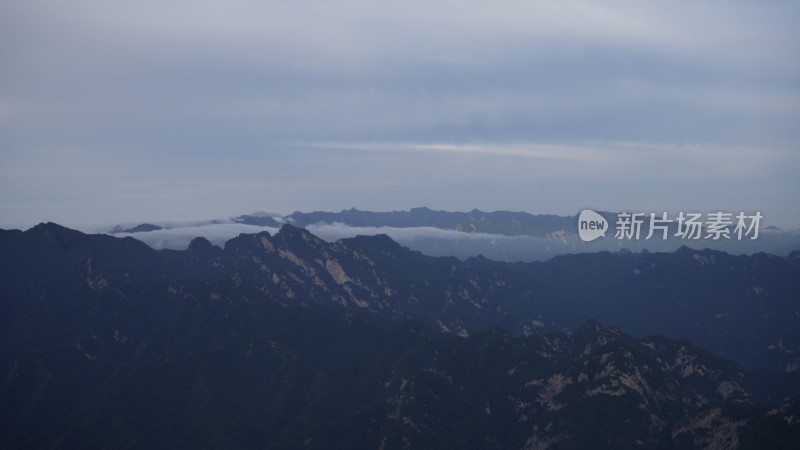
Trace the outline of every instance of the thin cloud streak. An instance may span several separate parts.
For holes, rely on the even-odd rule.
[[[676,176],[681,174],[680,166],[687,167],[692,171],[703,172],[713,169],[713,176],[739,175],[744,174],[756,167],[775,165],[789,159],[800,161],[800,157],[793,152],[784,149],[692,144],[684,145],[628,142],[576,145],[527,143],[507,144],[439,144],[351,143],[321,143],[297,144],[299,148],[307,147],[314,148],[383,153],[455,154],[523,158],[546,162],[568,162],[587,167],[606,176],[616,174],[621,171],[628,171],[632,174],[648,170],[654,161],[665,161]],[[581,173],[577,178],[583,178],[586,174]]]

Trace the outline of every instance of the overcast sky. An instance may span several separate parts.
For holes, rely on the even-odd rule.
[[[130,2],[74,0],[7,0],[0,3],[0,226],[27,227],[44,220],[69,223],[180,220],[233,216],[258,210],[272,211],[361,209],[394,210],[422,206],[450,210],[518,210],[536,213],[576,214],[583,206],[606,210],[673,211],[762,211],[768,225],[800,226],[800,2],[792,1],[390,1],[139,0]]]

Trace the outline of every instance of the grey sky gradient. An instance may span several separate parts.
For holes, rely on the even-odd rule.
[[[800,176],[800,4],[793,1],[412,1],[99,1],[13,0],[0,3],[0,225],[25,227],[46,220],[68,223],[173,220],[232,216],[257,210],[405,209],[423,205],[438,209],[521,210],[536,213],[574,214],[586,205],[605,210],[762,210],[768,223],[791,227],[800,224]]]

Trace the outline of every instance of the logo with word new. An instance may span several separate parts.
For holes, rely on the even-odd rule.
[[[606,235],[605,234],[608,229],[608,223],[606,219],[598,213],[591,210],[584,210],[579,214],[578,221],[578,233],[580,238],[584,241],[589,242]]]
[[[707,214],[679,212],[675,218],[670,218],[668,212],[654,213],[636,213],[622,212],[617,214],[614,237],[619,240],[648,240],[652,238],[666,240],[670,237],[685,240],[695,240],[704,239],[711,240],[732,239],[741,240],[747,238],[754,240],[759,236],[760,225],[763,215],[759,212],[748,214],[742,211],[735,215],[729,212],[716,211]],[[599,214],[591,210],[582,210],[578,218],[578,233],[581,240],[589,242],[605,235],[609,227],[607,220]]]

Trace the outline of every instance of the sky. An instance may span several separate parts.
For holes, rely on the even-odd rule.
[[[289,212],[351,208],[385,211],[423,206],[446,210],[506,210],[573,215],[585,207],[610,211],[761,211],[766,224],[800,227],[800,41],[800,3],[793,1],[477,1],[139,0],[134,2],[33,0],[0,1],[0,227],[27,227],[46,220],[65,224],[187,220],[237,216],[255,211]]]

